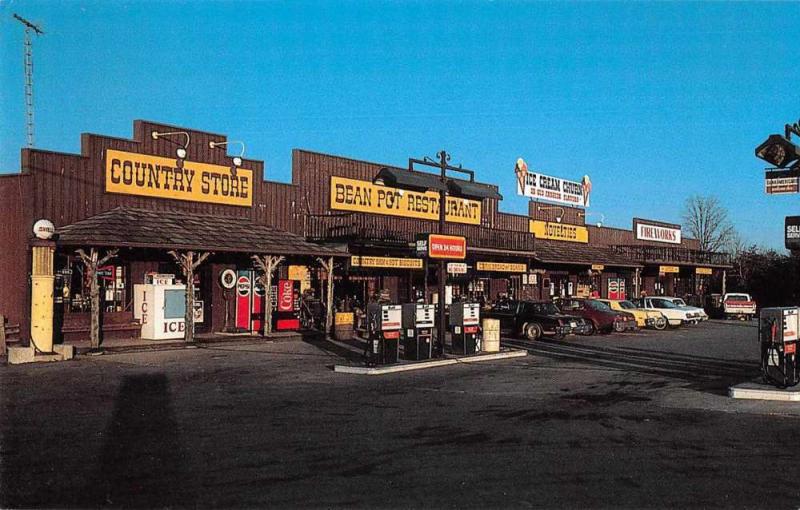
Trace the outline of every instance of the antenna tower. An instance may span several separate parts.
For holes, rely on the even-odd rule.
[[[27,143],[28,147],[33,147],[34,143],[34,114],[33,91],[33,65],[32,48],[31,31],[37,35],[41,35],[45,33],[35,24],[16,14],[12,16],[25,26],[24,53],[25,83],[25,97],[27,121]]]

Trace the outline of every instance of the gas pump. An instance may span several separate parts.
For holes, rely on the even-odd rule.
[[[432,355],[432,328],[434,327],[435,313],[435,305],[429,304],[406,303],[402,305],[403,346],[404,358],[411,360],[419,360],[430,359]]]
[[[800,308],[796,307],[778,307],[761,309],[759,321],[759,337],[761,357],[761,369],[765,381],[778,387],[783,388],[796,385],[800,380],[800,364],[797,357],[798,339],[798,331],[800,327]]]
[[[372,303],[368,305],[367,311],[368,342],[366,356],[368,365],[397,363],[398,354],[400,331],[402,323],[402,309],[400,305]]]
[[[452,352],[459,354],[474,354],[481,350],[480,321],[480,303],[458,302],[460,303],[453,303],[450,308],[450,317]]]

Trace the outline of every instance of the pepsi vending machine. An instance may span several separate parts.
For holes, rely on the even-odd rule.
[[[300,281],[294,280],[280,279],[276,287],[275,298],[275,304],[273,316],[273,326],[276,331],[299,330],[301,325],[300,322]]]

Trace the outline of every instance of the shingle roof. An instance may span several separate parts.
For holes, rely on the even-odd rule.
[[[580,265],[587,265],[598,264],[621,267],[642,267],[641,264],[623,255],[616,253],[608,247],[591,246],[586,244],[537,239],[535,245],[536,259],[541,262],[546,263]]]
[[[126,207],[119,207],[57,229],[57,243],[61,245],[87,246],[128,247],[195,250],[257,254],[330,256],[348,256],[348,252],[308,242],[300,235],[252,223],[249,219],[172,211],[159,211]]]

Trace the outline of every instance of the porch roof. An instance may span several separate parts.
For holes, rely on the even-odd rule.
[[[57,228],[57,244],[67,246],[90,246],[194,250],[256,254],[346,257],[350,255],[345,251],[308,242],[302,236],[255,223],[246,218],[207,215],[177,211],[165,211],[124,207],[118,207],[72,224]]]
[[[590,265],[597,264],[615,267],[642,268],[642,264],[616,252],[607,247],[592,246],[588,244],[546,240],[547,239],[536,239],[535,249],[536,255],[536,260],[547,264]]]

